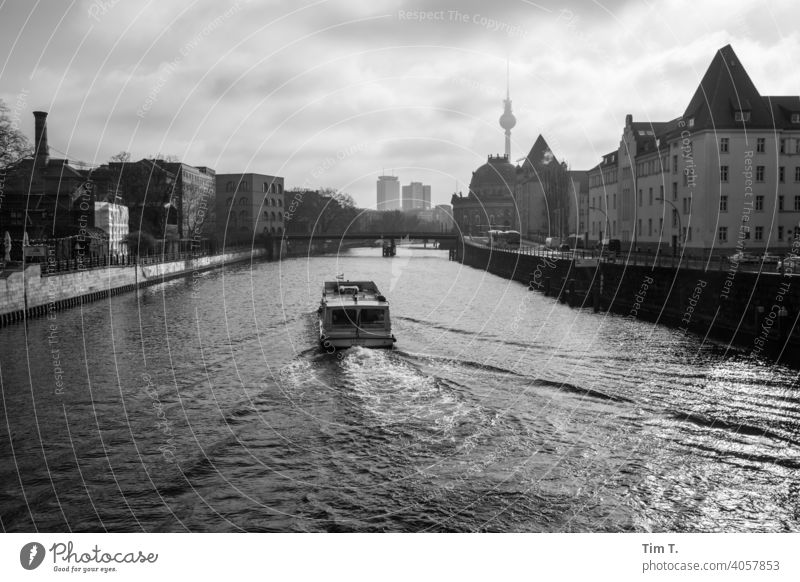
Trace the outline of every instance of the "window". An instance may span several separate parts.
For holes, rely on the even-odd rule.
[[[688,121],[687,125],[691,128],[694,127],[694,118],[690,118]]]
[[[616,220],[613,220],[612,225],[612,236],[616,236],[617,234],[617,225]]]
[[[687,214],[691,213],[691,198],[684,197],[683,200],[683,214]]]
[[[800,196],[795,196],[794,199],[794,210],[796,211],[800,211]]]
[[[268,183],[267,182],[263,182],[262,187],[264,193],[268,193],[269,189],[268,187]]]
[[[239,203],[240,206],[244,206],[247,205],[248,201],[249,200],[245,197],[241,197],[243,198],[240,198]]]
[[[729,138],[720,138],[720,152],[723,153],[728,153],[729,151]]]
[[[672,224],[673,228],[678,226],[679,217],[678,213],[676,209],[672,209]]]
[[[659,218],[659,234],[660,236],[663,232],[663,218]]]
[[[763,182],[764,180],[765,166],[757,166],[756,169],[756,181],[759,182]]]
[[[672,201],[676,201],[678,197],[678,186],[677,182],[673,182],[672,185]]]
[[[232,181],[228,181],[226,184],[226,191],[229,192],[233,191],[233,183]]]
[[[762,195],[757,195],[755,198],[755,210],[759,212],[763,212],[764,208],[764,196]]]
[[[275,212],[271,212],[271,219],[272,221],[276,220],[276,217]]]
[[[360,318],[359,322],[361,327],[377,327],[381,328],[385,327],[385,315],[386,311],[382,309],[365,308],[360,310]]]
[[[720,212],[727,212],[728,210],[728,195],[724,195],[720,197],[720,204],[719,208]]]
[[[791,123],[796,124],[800,123],[800,113],[792,113],[791,116]]]
[[[785,147],[786,141],[785,139],[781,139],[779,143],[780,143],[780,153],[783,154],[785,153]]]
[[[777,236],[779,241],[782,241],[783,239],[784,231],[784,227],[782,226],[778,226],[778,234]]]
[[[652,223],[652,219],[648,219],[648,236],[652,236],[652,228],[653,224]]]
[[[282,199],[278,199],[278,206],[281,207],[282,207]]]
[[[727,182],[728,180],[728,176],[729,166],[723,164],[720,168],[720,181],[723,182]]]
[[[659,198],[663,200],[664,196],[664,188],[663,184],[659,186]]]
[[[749,122],[750,120],[750,111],[736,111],[735,114],[735,121],[740,122]]]
[[[757,153],[765,153],[765,138],[757,138],[757,140],[756,149]]]
[[[800,182],[800,166],[796,166],[798,167],[795,167],[795,174],[794,181],[796,182]]]
[[[653,189],[651,186],[649,189],[649,205],[652,206],[653,204]]]
[[[784,209],[784,196],[782,195],[781,194],[778,198],[778,211],[783,211]]]
[[[643,235],[642,230],[642,219],[638,219],[637,224],[637,230],[636,234],[639,236]]]
[[[756,226],[755,229],[755,237],[754,237],[756,241],[760,241],[763,240],[763,226]]]
[[[673,155],[672,164],[672,173],[676,175],[678,168],[678,164],[677,159],[678,161],[678,157],[677,155]]]
[[[784,181],[785,183],[785,167],[781,166],[780,168],[779,166],[779,182],[783,183]]]
[[[613,205],[613,209],[616,209],[617,200],[616,193],[613,193],[613,199],[612,197]]]
[[[357,325],[358,310],[354,309],[343,309],[333,309],[331,312],[331,323],[335,326],[353,326]]]
[[[728,231],[727,227],[719,227],[718,232],[718,238],[719,242],[727,242],[728,240]]]

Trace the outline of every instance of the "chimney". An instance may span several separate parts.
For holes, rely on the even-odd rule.
[[[35,118],[35,156],[36,160],[39,164],[46,165],[49,160],[49,148],[47,138],[47,131],[46,124],[47,112],[38,111],[34,111],[33,114]]]

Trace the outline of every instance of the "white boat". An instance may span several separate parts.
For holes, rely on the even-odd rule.
[[[396,340],[392,334],[388,300],[378,291],[374,281],[325,281],[320,306],[318,310],[320,331],[320,342],[324,348],[345,348],[353,346],[376,347],[391,347]]]

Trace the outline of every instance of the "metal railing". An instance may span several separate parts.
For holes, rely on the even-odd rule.
[[[41,276],[49,276],[71,272],[112,267],[146,266],[157,264],[181,261],[234,252],[239,252],[256,248],[251,245],[242,244],[240,245],[229,245],[217,252],[213,249],[206,248],[193,251],[162,253],[151,253],[143,255],[124,254],[114,254],[62,260],[45,260],[35,263],[41,265]],[[26,264],[34,264],[32,260]]]
[[[515,253],[537,257],[561,260],[584,259],[595,259],[602,263],[641,266],[689,269],[708,271],[724,271],[734,269],[738,271],[781,274],[778,262],[764,262],[760,260],[738,261],[726,255],[712,254],[687,254],[674,256],[669,254],[648,252],[614,252],[585,249],[565,251],[550,249],[540,246],[522,245],[518,248],[500,246],[464,239],[472,245],[490,249],[494,252]]]

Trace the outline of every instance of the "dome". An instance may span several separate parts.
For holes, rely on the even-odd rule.
[[[469,188],[471,192],[479,196],[489,196],[496,195],[500,196],[513,194],[516,178],[516,167],[510,163],[507,156],[503,155],[489,156],[487,163],[481,166],[473,173]]]

